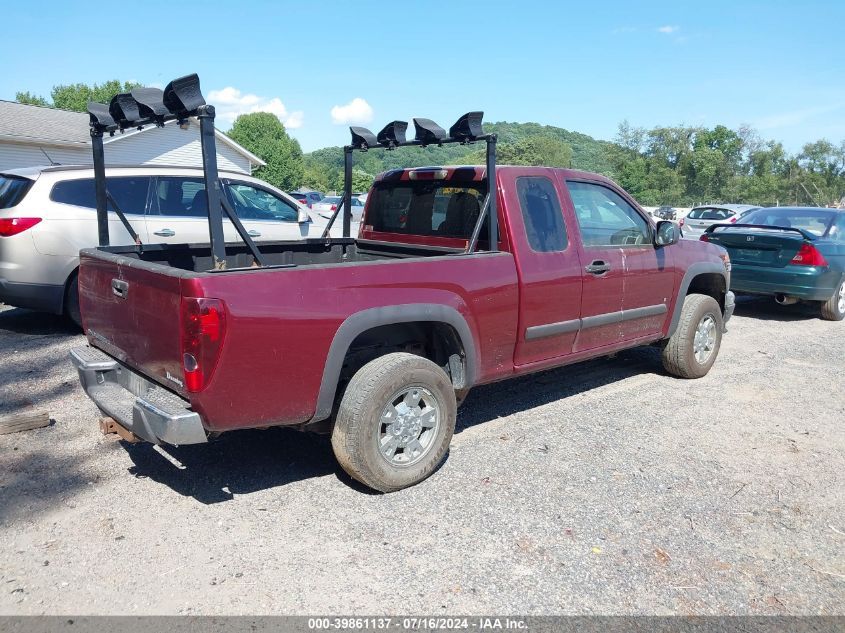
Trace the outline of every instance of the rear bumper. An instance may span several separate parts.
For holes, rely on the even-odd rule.
[[[731,275],[731,288],[734,292],[772,296],[782,294],[810,301],[826,301],[831,297],[841,282],[841,273],[827,268],[807,266],[788,266],[776,268],[761,266],[745,266],[733,263]]]
[[[0,302],[17,307],[49,312],[56,314],[62,314],[64,295],[64,285],[22,283],[9,281],[0,277]]]
[[[178,396],[160,387],[94,347],[79,347],[71,350],[70,357],[78,371],[81,383],[86,393],[104,413],[142,439],[157,444],[164,442],[176,445],[202,443],[207,442],[207,435],[199,415],[189,409],[190,404]]]

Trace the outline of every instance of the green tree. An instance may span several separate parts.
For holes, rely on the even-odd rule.
[[[27,91],[28,92],[17,92],[14,99],[19,103],[40,106],[50,106],[50,103],[43,97],[31,93]]]
[[[240,115],[235,121],[228,135],[234,140],[266,162],[265,166],[255,170],[254,175],[284,190],[291,190],[301,185],[304,177],[303,155],[299,143],[288,135],[283,125],[275,114],[263,112]]]
[[[325,192],[333,188],[336,181],[339,170],[334,166],[324,164],[312,154],[303,156],[303,175],[301,185],[304,188]]]
[[[85,112],[89,101],[93,101],[108,104],[114,95],[143,86],[136,82],[121,82],[117,80],[110,80],[100,84],[94,84],[90,85],[82,83],[54,86],[51,91],[52,102],[41,96],[35,95],[29,92],[16,92],[16,100],[21,103],[44,106],[48,106],[72,111]]]
[[[502,143],[497,146],[497,164],[507,165],[569,167],[572,165],[573,153],[572,148],[565,142],[556,138],[545,136],[535,136],[519,140],[514,143]],[[472,164],[485,164],[485,149],[477,149],[464,157],[464,162]]]
[[[352,174],[352,188],[353,192],[365,192],[369,191],[374,179],[373,175],[361,170],[353,169]]]
[[[538,136],[519,141],[514,144],[503,144],[498,150],[497,160],[502,164],[508,164],[532,166],[571,167],[573,154],[572,149],[567,143],[555,138]]]

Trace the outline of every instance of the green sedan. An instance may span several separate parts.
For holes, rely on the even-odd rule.
[[[710,226],[699,239],[723,246],[729,253],[732,265],[731,290],[738,293],[773,296],[778,303],[787,305],[799,302],[815,302],[820,306],[822,318],[839,322],[845,318],[845,209],[799,207],[773,207],[757,209],[742,217],[741,224]]]

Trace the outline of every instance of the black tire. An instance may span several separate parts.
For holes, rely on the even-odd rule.
[[[371,361],[355,373],[347,387],[340,403],[332,435],[332,447],[338,462],[349,475],[369,487],[382,492],[391,492],[417,484],[433,473],[444,460],[454,431],[457,408],[453,386],[447,374],[439,367],[427,359],[407,353],[391,353]],[[398,443],[413,435],[413,429],[402,431],[398,425],[395,430],[404,434],[394,438],[391,433],[394,426],[383,422],[382,414],[395,415],[397,409],[389,410],[396,401],[401,406],[404,401],[400,396],[403,390],[408,390],[410,399],[418,395],[425,408],[418,405],[413,409],[430,413],[430,407],[437,421],[428,431],[422,430],[417,441],[421,449],[415,458],[411,447],[392,448],[394,439]],[[391,446],[385,450],[394,450],[390,457],[382,455],[379,443],[383,439]],[[394,461],[402,458],[407,450],[408,466]],[[415,419],[412,414],[408,420],[423,419],[419,413]]]
[[[77,326],[81,329],[82,324],[79,300],[78,280],[78,276],[75,272],[68,284],[64,300],[64,315]]]
[[[829,300],[821,304],[821,315],[823,319],[831,321],[842,321],[845,317],[845,306],[841,305],[841,299],[845,294],[845,280],[844,278]]]
[[[662,359],[665,370],[673,376],[690,379],[702,377],[708,373],[718,355],[723,329],[723,316],[718,302],[708,295],[690,294],[685,297],[678,326],[674,333],[669,339],[662,352]],[[695,349],[696,333],[700,325],[705,324],[705,319],[712,319],[712,323],[715,328],[715,340],[708,354],[702,353],[702,359],[697,358]]]

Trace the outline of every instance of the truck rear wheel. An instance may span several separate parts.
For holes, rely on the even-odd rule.
[[[332,446],[337,460],[348,474],[365,485],[382,492],[396,491],[417,484],[433,473],[444,459],[454,432],[457,408],[453,386],[447,374],[434,363],[422,357],[406,353],[391,353],[367,363],[352,378],[341,400],[332,435]]]
[[[719,351],[723,329],[723,316],[718,302],[710,296],[701,294],[690,294],[685,297],[678,326],[663,349],[662,359],[665,370],[672,375],[683,378],[700,378],[707,374],[715,361]]]

